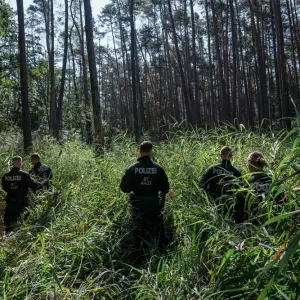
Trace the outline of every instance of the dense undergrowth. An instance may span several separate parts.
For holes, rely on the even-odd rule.
[[[34,150],[39,151],[45,161],[54,171],[53,192],[41,192],[33,199],[34,207],[28,219],[20,224],[16,232],[2,242],[0,252],[0,299],[267,299],[297,299],[300,295],[299,281],[300,277],[300,254],[299,245],[300,233],[299,202],[300,194],[295,188],[300,175],[295,175],[300,152],[297,132],[276,134],[268,133],[258,135],[242,129],[223,128],[208,132],[199,130],[170,134],[155,148],[155,160],[166,168],[174,198],[167,197],[165,213],[168,232],[173,235],[173,245],[168,251],[161,253],[153,247],[146,253],[144,261],[136,261],[131,232],[133,228],[130,215],[130,208],[125,196],[119,191],[119,183],[125,168],[136,160],[137,149],[128,136],[116,136],[102,157],[95,156],[92,150],[73,139],[61,145],[49,138],[36,140]],[[274,179],[274,185],[282,185],[288,192],[288,197],[280,215],[268,197],[261,203],[258,214],[261,225],[256,227],[251,222],[235,225],[218,214],[215,205],[198,186],[198,179],[207,167],[217,161],[220,147],[226,144],[234,148],[234,163],[247,178],[246,159],[249,153],[255,150],[264,152]],[[9,156],[18,152],[20,136],[7,134],[2,136],[0,169],[2,174],[6,170]],[[29,168],[28,159],[24,169]]]

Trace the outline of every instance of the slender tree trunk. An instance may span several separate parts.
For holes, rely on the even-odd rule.
[[[98,87],[98,83],[96,63],[94,46],[93,31],[93,25],[92,12],[90,0],[83,0],[84,4],[85,16],[85,26],[86,34],[87,46],[89,65],[90,79],[92,99],[93,114],[95,135],[95,145],[97,150],[99,151],[100,147],[104,145],[104,135],[102,127],[102,119],[101,112],[100,97]]]
[[[231,109],[228,97],[226,90],[226,83],[224,78],[223,69],[223,65],[220,51],[219,34],[218,26],[218,22],[216,14],[215,6],[214,1],[216,0],[211,0],[212,11],[214,27],[215,41],[215,48],[217,56],[218,65],[220,82],[221,95],[222,107],[222,112],[221,110],[222,116],[222,121],[224,121],[230,119],[230,113]]]
[[[137,108],[137,100],[136,79],[136,54],[135,56],[136,47],[135,42],[136,44],[135,37],[135,31],[134,10],[134,0],[129,0],[130,2],[130,17],[131,37],[131,75],[132,85],[133,105],[133,112],[134,124],[135,138],[137,143],[138,143],[140,138],[139,129],[138,113]]]
[[[72,62],[73,83],[75,95],[76,103],[80,104],[80,97],[78,88],[76,80],[76,69],[75,56],[73,46],[72,36],[73,28],[73,26],[70,31],[69,39],[70,47],[70,54]],[[81,75],[82,74],[81,69],[81,63],[79,63],[80,65],[80,70],[79,74]],[[69,81],[70,83],[70,78]],[[84,131],[83,134],[84,136]]]
[[[80,51],[82,59],[83,79],[83,90],[85,109],[85,115],[86,141],[88,145],[94,144],[93,143],[93,134],[92,129],[91,112],[90,108],[91,108],[88,85],[88,73],[86,59],[85,55],[84,38],[84,30],[83,19],[82,6],[82,2],[81,0],[79,4],[80,22],[80,31],[78,27],[78,33],[80,40]]]
[[[300,102],[300,97],[299,80],[297,67],[296,56],[295,54],[296,50],[294,38],[293,27],[291,11],[289,0],[286,0],[286,4],[288,13],[289,25],[291,40],[291,47],[292,61],[294,70],[293,74],[295,86],[295,93],[296,97],[298,100],[298,105]],[[300,64],[299,67],[300,69]]]
[[[201,120],[200,104],[199,95],[199,88],[200,86],[197,71],[197,62],[196,43],[196,33],[195,22],[194,9],[194,5],[193,0],[190,0],[191,21],[192,29],[192,46],[193,66],[194,88],[195,105],[196,113],[196,123],[200,124]]]
[[[47,0],[43,0],[42,3],[42,11],[45,24],[46,44],[47,53],[48,57],[48,63],[47,84],[46,91],[47,101],[50,103],[45,103],[45,107],[46,107],[48,112],[48,107],[47,107],[49,104],[48,121],[49,130],[51,133],[51,129],[53,117],[53,113],[51,101],[51,75],[50,77],[52,60],[51,49],[51,45],[50,40],[51,42],[50,35],[51,37],[50,28],[50,0],[46,1]]]
[[[51,0],[50,5],[50,14],[51,30],[50,37],[51,41],[50,56],[50,67],[49,65],[50,73],[50,80],[51,98],[50,102],[51,120],[50,125],[51,123],[51,127],[50,129],[53,134],[55,134],[54,129],[56,121],[56,93],[55,78],[55,74],[54,45],[55,36],[54,29],[54,2],[55,1]]]
[[[216,110],[216,105],[214,89],[213,84],[212,65],[211,45],[210,25],[210,20],[208,12],[208,2],[209,1],[205,0],[206,21],[207,22],[208,42],[208,48],[209,68],[209,84],[210,92],[209,99],[211,99],[210,103],[211,109],[211,122],[214,123],[218,121],[217,119]]]
[[[24,148],[25,152],[28,152],[32,146],[31,126],[30,119],[30,114],[28,94],[28,74],[26,56],[25,36],[24,19],[24,13],[23,0],[17,0],[18,25],[19,29],[19,42],[20,64],[20,80],[21,90],[22,112],[23,138],[24,142]]]
[[[275,17],[275,24],[277,40],[277,56],[279,73],[280,83],[280,92],[282,111],[282,116],[283,118],[282,123],[284,127],[290,129],[291,123],[289,119],[288,120],[289,114],[289,98],[287,77],[286,66],[286,60],[284,50],[283,26],[282,23],[281,8],[280,1],[273,1]]]
[[[140,71],[140,67],[138,55],[137,50],[137,44],[135,40],[135,44],[134,42],[136,49],[135,47],[136,65],[136,79],[138,87],[139,95],[139,105],[140,119],[140,123],[142,128],[146,129],[146,122],[144,108],[143,94],[143,90],[141,84]],[[136,34],[136,30],[135,33],[135,38],[137,38]]]
[[[233,2],[235,0],[229,0],[230,2],[230,7],[231,23],[232,43],[233,66],[233,77],[232,82],[233,80],[232,87],[232,100],[233,114],[233,118],[236,118],[237,114],[236,110],[237,104],[237,55],[238,52],[237,41],[236,27],[235,20],[235,16]]]
[[[300,32],[299,34],[300,25],[298,21],[297,6],[295,0],[293,5],[291,0],[291,12],[293,28],[294,37],[297,51],[298,61],[298,66],[300,69]],[[299,108],[300,106],[300,98],[299,96],[298,102]]]
[[[251,0],[249,0],[250,9],[251,15],[251,20],[253,32],[254,40],[256,48],[258,62],[259,86],[258,84],[259,92],[259,98],[258,102],[259,108],[259,122],[260,122],[267,117],[266,115],[265,108],[265,104],[268,100],[267,99],[267,84],[266,71],[264,55],[264,48],[262,44],[261,39],[259,27],[259,22],[255,23],[253,8]],[[258,21],[258,16],[257,19]]]
[[[192,123],[193,121],[191,108],[189,99],[188,90],[185,77],[183,68],[182,61],[179,49],[178,40],[173,16],[171,4],[171,0],[167,0],[168,7],[169,9],[169,13],[171,24],[174,42],[176,53],[179,71],[182,85],[182,92],[186,108],[187,119],[188,123]]]
[[[69,32],[68,23],[69,13],[68,15],[69,9],[68,4],[68,0],[65,0],[65,20],[64,41],[64,50],[63,59],[62,72],[61,79],[59,96],[57,101],[58,105],[56,113],[55,132],[55,136],[58,140],[59,138],[60,132],[62,125],[63,100],[65,88],[65,84],[66,70],[68,55],[68,48]]]
[[[120,70],[118,58],[117,53],[116,45],[115,40],[115,36],[112,16],[110,19],[110,23],[111,33],[113,40],[113,45],[115,60],[117,70],[116,71],[117,75],[118,87],[119,95],[120,109],[121,111],[126,107],[126,103],[124,103],[123,94],[122,84],[120,76]],[[124,111],[121,116],[120,116],[122,120],[125,113]]]
[[[275,72],[276,92],[276,96],[277,100],[278,108],[274,113],[274,117],[278,119],[279,118],[281,117],[282,108],[281,104],[280,91],[280,83],[278,65],[277,56],[276,39],[275,24],[274,17],[273,0],[271,0],[270,3],[271,20],[272,36],[272,41],[274,57]]]

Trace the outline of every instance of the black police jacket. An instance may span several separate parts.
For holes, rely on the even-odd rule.
[[[233,181],[242,176],[239,170],[232,166],[231,162],[227,160],[223,160],[221,163],[211,166],[205,173],[202,178],[200,182],[200,186],[201,186],[211,195],[215,197],[219,197],[223,194],[226,194],[232,187]]]
[[[271,192],[272,178],[267,174],[263,172],[252,174],[248,181],[249,187],[247,192],[243,194],[239,194],[238,200],[235,207],[235,220],[238,224],[248,218],[248,214],[250,213],[254,216],[256,216],[259,207],[259,203]],[[284,195],[284,192],[275,197],[276,191],[274,191],[272,197],[278,204],[282,204],[282,199]],[[246,199],[248,203],[251,203],[251,207],[246,203]],[[247,187],[245,183],[244,187]]]
[[[42,178],[44,180],[49,180],[53,178],[52,170],[48,166],[43,164],[40,162],[39,162],[33,166],[33,167],[29,172],[30,175],[36,176]]]
[[[32,179],[29,173],[26,172],[14,167],[8,172],[3,175],[2,180],[2,186],[3,190],[7,193],[6,198],[7,206],[25,207],[26,203],[28,194],[28,190],[31,189],[34,191],[40,188],[41,184]]]
[[[270,187],[272,182],[272,178],[268,175],[265,173],[256,173],[258,174],[253,174],[249,179],[248,181],[249,183],[252,187],[256,194],[266,194],[270,191]]]
[[[262,200],[262,196],[265,196],[271,192],[272,178],[267,174],[263,172],[255,174],[253,174],[248,181],[258,198],[258,200]],[[280,193],[275,199],[275,195],[278,191],[274,190],[271,195],[273,199],[274,200],[279,203],[281,203],[282,199],[284,196],[285,192]]]
[[[129,167],[126,171],[122,179],[120,186],[121,190],[125,193],[133,193],[137,197],[158,197],[159,191],[163,195],[169,192],[169,185],[168,178],[163,168],[158,164],[152,161],[149,156],[144,156],[139,158],[137,162]]]

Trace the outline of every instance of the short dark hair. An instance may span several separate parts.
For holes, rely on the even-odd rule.
[[[39,154],[37,153],[32,153],[31,155],[31,159],[36,159],[40,160],[41,158]]]
[[[22,157],[20,156],[16,156],[12,157],[12,162],[22,162]]]
[[[232,149],[230,147],[226,146],[224,146],[221,150],[221,152],[220,150],[221,155],[232,155]]]
[[[152,150],[153,146],[152,142],[148,141],[143,141],[140,145],[140,152],[143,153],[150,152],[148,151]]]
[[[263,168],[268,166],[268,164],[265,159],[263,153],[256,151],[254,152],[252,152],[248,157],[248,162],[255,167],[258,167]]]

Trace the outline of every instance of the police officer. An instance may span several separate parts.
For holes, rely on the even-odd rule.
[[[49,188],[49,183],[47,182],[53,178],[52,170],[48,166],[41,163],[41,158],[39,154],[38,153],[34,153],[32,154],[31,155],[31,162],[33,166],[31,170],[30,169],[29,174],[36,178],[39,182],[43,181],[47,181],[45,185],[45,188]]]
[[[248,181],[250,185],[252,185],[254,190],[258,195],[261,194],[266,193],[269,191],[271,183],[272,183],[272,179],[269,175],[265,173],[264,168],[268,166],[263,154],[260,152],[255,151],[257,152],[252,152],[248,157],[247,161],[248,167],[249,170],[252,174]]]
[[[165,246],[169,243],[164,231],[163,210],[164,206],[165,196],[169,191],[169,185],[168,178],[163,168],[159,165],[151,160],[153,144],[148,141],[143,141],[140,146],[140,157],[137,162],[129,167],[122,179],[120,186],[121,190],[125,193],[131,193],[130,198],[130,202],[132,206],[132,216],[137,228],[138,240],[148,239],[154,236],[158,245]]]
[[[28,173],[21,170],[22,164],[22,159],[19,155],[12,158],[12,169],[8,172],[3,175],[2,180],[2,187],[6,194],[6,207],[4,217],[4,223],[6,227],[6,233],[10,232],[13,226],[17,221],[21,214],[28,205],[28,189],[36,190],[42,187],[42,184],[39,183],[32,179]]]
[[[267,174],[264,170],[268,165],[265,159],[263,153],[256,151],[251,153],[248,157],[247,161],[249,172],[251,173],[251,177],[248,179],[250,194],[248,190],[248,196],[244,195],[244,198],[240,198],[240,200],[237,204],[235,208],[235,219],[236,223],[240,223],[249,217],[247,211],[246,213],[246,201],[252,204],[249,210],[254,217],[257,213],[258,205],[267,195],[271,189],[272,180],[271,176]],[[274,199],[278,204],[282,204],[284,202],[286,195],[284,191]],[[254,197],[252,196],[256,197],[254,201],[250,200]]]
[[[260,200],[267,194],[271,191],[272,179],[272,177],[265,172],[264,168],[268,166],[268,164],[265,159],[263,154],[260,152],[252,152],[248,157],[248,167],[250,172],[253,173],[248,181],[249,183],[252,187],[255,192],[258,199]],[[280,194],[275,198],[274,199],[278,204],[282,204],[285,200],[286,194],[287,193],[283,192]]]
[[[203,176],[200,182],[200,186],[202,186],[208,194],[210,194],[214,199],[218,198],[224,194],[227,194],[232,187],[232,185],[237,178],[241,177],[241,172],[231,165],[232,154],[232,150],[227,146],[226,146],[221,149],[220,154],[221,162],[208,168],[208,169]]]

